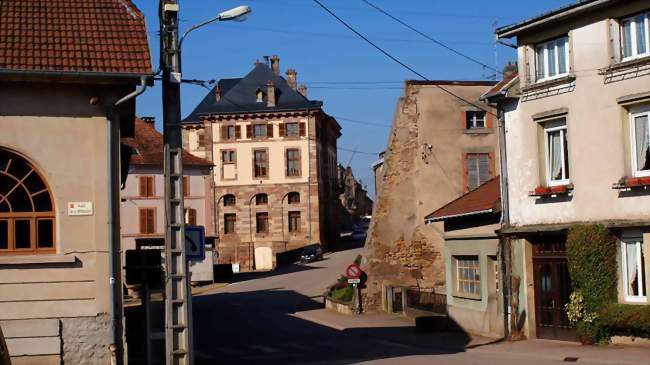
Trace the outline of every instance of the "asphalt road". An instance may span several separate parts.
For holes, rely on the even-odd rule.
[[[534,354],[513,354],[478,350],[466,350],[455,341],[454,347],[441,343],[408,343],[408,337],[412,338],[413,327],[401,327],[348,329],[343,331],[291,316],[296,312],[322,308],[322,293],[362,250],[358,248],[327,254],[324,261],[306,265],[290,265],[268,273],[240,274],[228,286],[194,297],[194,341],[197,364],[395,364],[519,364],[524,362],[528,365],[557,363],[557,360]]]

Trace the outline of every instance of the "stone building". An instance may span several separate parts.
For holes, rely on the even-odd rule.
[[[14,364],[111,364],[122,359],[122,298],[119,225],[120,136],[132,135],[136,91],[143,91],[152,72],[144,16],[129,0],[59,1],[26,1],[8,0],[0,2],[0,186],[0,323]]]
[[[307,99],[305,86],[297,87],[297,72],[292,69],[287,70],[286,79],[280,75],[279,57],[274,56],[266,63],[256,62],[252,71],[242,78],[221,79],[218,83],[184,121],[184,144],[190,152],[213,162],[215,166],[213,174],[216,187],[213,201],[217,224],[219,262],[239,264],[241,270],[270,269],[275,266],[277,253],[302,247],[313,242],[326,246],[338,237],[336,211],[337,197],[337,139],[340,135],[340,127],[336,120],[323,111],[322,102]]]
[[[131,138],[122,138],[122,143],[132,148],[128,174],[121,193],[121,233],[123,255],[126,251],[145,247],[150,248],[164,248],[165,222],[163,156],[163,136],[154,128],[154,118],[135,118],[135,136]],[[202,262],[190,262],[191,281],[213,281],[213,256],[212,243],[215,237],[213,213],[211,201],[212,191],[211,170],[213,166],[211,162],[184,151],[183,158],[183,189],[186,226],[204,226],[207,245],[206,250],[206,259]]]
[[[339,182],[342,192],[339,197],[342,207],[339,220],[339,224],[342,230],[351,230],[354,225],[361,225],[364,217],[372,214],[373,202],[368,196],[367,191],[360,181],[355,178],[351,167],[345,167],[338,165]]]
[[[648,305],[650,286],[646,278],[650,277],[650,147],[650,45],[649,41],[650,5],[647,1],[589,1],[578,2],[497,30],[497,38],[517,38],[519,75],[514,86],[485,98],[499,107],[503,115],[506,131],[505,135],[506,163],[503,169],[504,200],[508,208],[504,213],[504,226],[501,230],[511,247],[513,284],[512,313],[516,313],[515,330],[530,338],[575,340],[576,336],[563,309],[572,290],[566,250],[567,229],[573,224],[596,223],[604,225],[618,238],[618,303]]]
[[[364,269],[368,275],[368,282],[363,297],[365,308],[393,310],[386,304],[401,302],[403,298],[402,288],[410,286],[430,289],[445,294],[444,244],[442,223],[425,224],[425,217],[433,211],[498,174],[498,140],[493,116],[481,109],[486,107],[478,101],[479,96],[493,86],[495,82],[485,81],[406,81],[403,97],[399,98],[386,152],[383,157],[382,172],[377,175],[381,180],[366,246]],[[454,97],[443,90],[449,91],[465,100]]]

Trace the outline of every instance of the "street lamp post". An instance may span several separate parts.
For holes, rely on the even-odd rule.
[[[243,20],[242,17],[250,13],[250,7],[238,7],[222,13],[215,18],[190,28],[179,41],[179,28],[178,17],[179,7],[178,0],[160,0],[159,5],[160,35],[160,67],[162,74],[163,136],[164,146],[165,210],[166,223],[165,240],[165,356],[167,365],[178,364],[189,365],[193,364],[192,320],[190,282],[185,254],[184,219],[184,210],[182,186],[183,169],[182,164],[182,136],[180,103],[181,59],[180,53],[182,40],[192,31],[217,20]]]

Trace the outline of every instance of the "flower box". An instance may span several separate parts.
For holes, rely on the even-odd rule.
[[[566,193],[567,191],[567,186],[565,185],[561,185],[559,186],[555,186],[551,187],[551,192],[557,194]]]
[[[650,177],[643,177],[638,179],[639,181],[639,185],[650,185]]]
[[[551,189],[547,187],[541,186],[535,188],[534,193],[536,195],[546,195],[550,193],[551,193]]]
[[[568,194],[573,188],[573,184],[569,184],[565,185],[561,185],[549,187],[545,186],[539,186],[529,193],[529,196],[539,197],[543,197]]]
[[[626,179],[625,180],[625,185],[630,187],[635,186],[639,186],[640,184],[640,179],[638,178],[628,178]]]

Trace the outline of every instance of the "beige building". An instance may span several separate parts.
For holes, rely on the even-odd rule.
[[[518,294],[519,316],[524,334],[530,338],[576,339],[563,309],[571,291],[565,248],[566,230],[571,224],[586,222],[602,223],[619,237],[619,303],[647,304],[650,287],[645,278],[650,277],[650,208],[650,152],[648,148],[650,109],[650,4],[646,1],[583,1],[496,31],[499,38],[517,37],[519,73],[518,84],[513,86],[517,97],[502,104],[506,129],[507,168],[503,171],[509,222],[501,231],[513,239],[513,272],[522,282],[514,289]]]
[[[154,128],[154,118],[135,118],[135,136],[131,138],[123,138],[122,143],[129,146],[132,152],[127,179],[121,191],[121,224],[122,252],[143,248],[164,248],[165,220],[163,158],[163,136]],[[195,282],[213,281],[213,266],[214,222],[211,202],[212,190],[211,172],[212,166],[211,162],[184,152],[183,157],[183,189],[186,226],[204,226],[206,239],[206,259],[201,262],[190,262],[191,280]]]
[[[0,3],[0,169],[0,323],[14,364],[110,364],[112,360],[122,361],[122,322],[119,223],[119,136],[132,133],[135,108],[134,89],[146,87],[140,80],[152,74],[144,17],[130,1],[100,0],[97,7],[88,7],[82,2],[43,2],[34,7],[33,2],[5,1]]]
[[[479,96],[496,84],[490,81],[406,81],[404,95],[398,102],[388,144],[378,176],[380,180],[366,247],[364,270],[368,273],[368,283],[364,295],[364,306],[368,309],[382,308],[389,311],[401,312],[410,305],[406,299],[409,290],[418,287],[445,296],[444,237],[442,222],[425,223],[425,218],[432,212],[497,175],[499,152],[495,121],[491,110],[478,101]],[[458,96],[454,97],[446,90]]]
[[[269,269],[275,267],[277,253],[299,248],[312,243],[319,243],[326,246],[338,237],[335,205],[337,180],[337,152],[336,141],[340,134],[340,125],[322,110],[322,102],[307,99],[305,86],[297,87],[295,70],[288,70],[285,78],[280,75],[279,57],[273,56],[268,64],[256,62],[252,71],[242,78],[220,80],[216,86],[184,121],[185,146],[191,153],[214,162],[215,195],[213,201],[217,224],[219,263],[239,265],[240,270]]]

